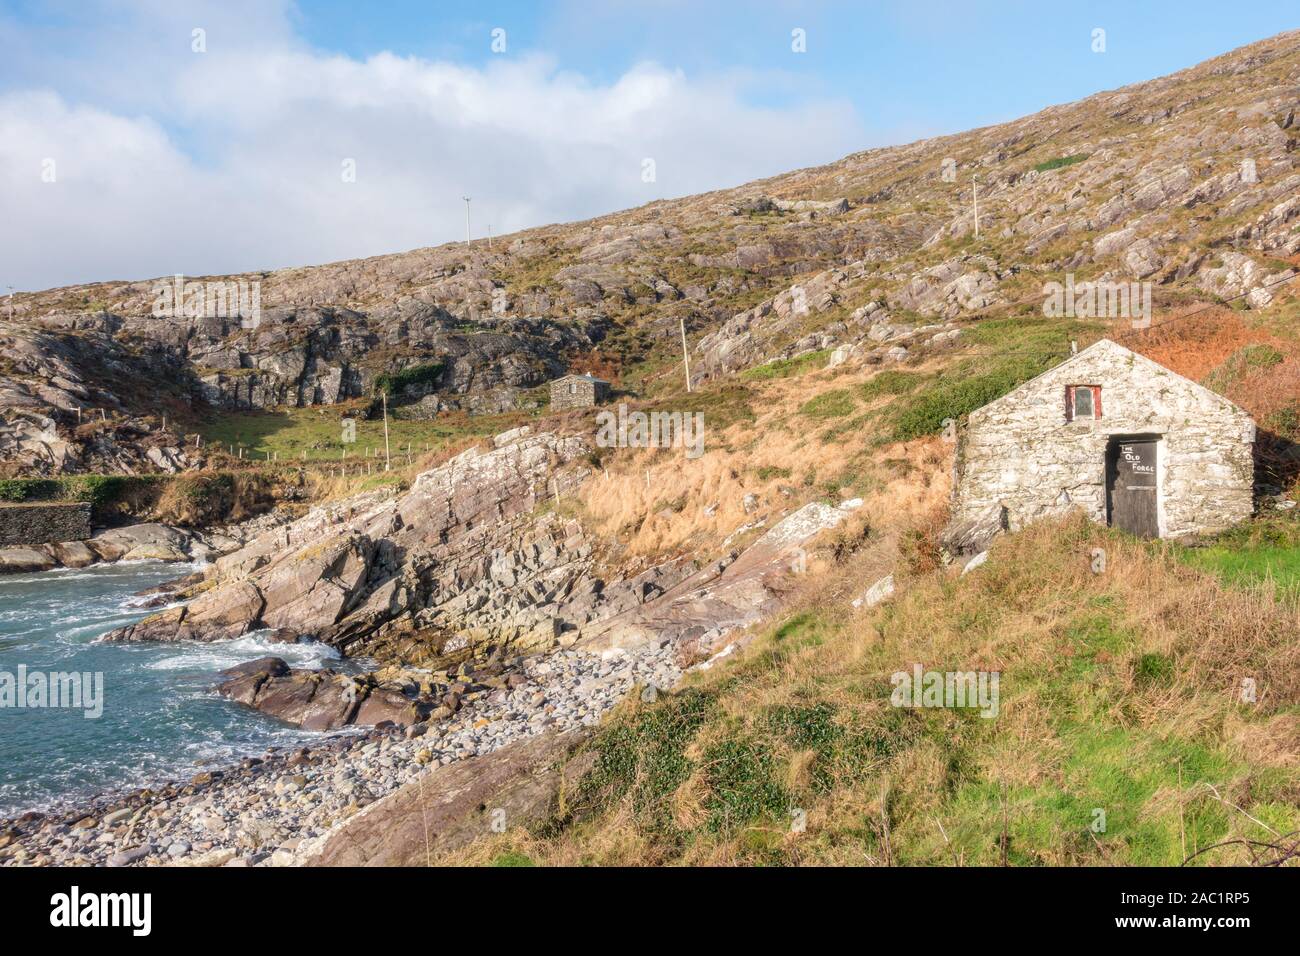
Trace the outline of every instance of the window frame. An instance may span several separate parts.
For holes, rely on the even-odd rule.
[[[1097,421],[1103,417],[1101,385],[1081,384],[1067,385],[1065,391],[1066,418],[1068,422],[1081,421]],[[1080,390],[1085,390],[1091,397],[1092,415],[1084,416],[1079,415],[1077,409],[1077,396]]]

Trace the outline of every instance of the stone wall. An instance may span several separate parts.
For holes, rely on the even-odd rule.
[[[0,547],[6,547],[85,540],[91,536],[90,518],[91,506],[87,503],[41,503],[37,504],[14,504],[0,505]]]
[[[559,410],[571,408],[591,407],[598,404],[607,397],[609,387],[606,383],[575,376],[557,380],[551,383],[551,410]]]
[[[1105,457],[1111,436],[1153,435],[1159,439],[1157,454],[1160,529],[1163,538],[1220,529],[1251,516],[1253,508],[1253,446],[1255,426],[1247,414],[1228,400],[1127,349],[1105,339],[1002,398],[971,414],[957,449],[953,523],[976,521],[1001,504],[1011,531],[1033,520],[1079,508],[1098,523],[1107,521]],[[1069,422],[1064,393],[1068,385],[1101,385],[1101,419]]]

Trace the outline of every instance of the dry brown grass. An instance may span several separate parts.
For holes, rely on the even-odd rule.
[[[806,502],[820,497],[834,502],[860,496],[875,525],[897,527],[935,511],[949,497],[951,448],[938,438],[925,438],[904,444],[875,448],[876,431],[865,425],[830,435],[834,422],[813,421],[797,413],[803,403],[833,390],[855,388],[877,373],[875,369],[856,367],[808,374],[758,385],[757,420],[715,431],[706,424],[705,454],[692,462],[680,449],[626,449],[605,457],[602,469],[581,493],[581,505],[595,532],[618,540],[634,556],[659,557],[685,549],[710,552],[744,526],[763,521],[767,527]],[[742,502],[752,493],[758,505],[748,513]]]

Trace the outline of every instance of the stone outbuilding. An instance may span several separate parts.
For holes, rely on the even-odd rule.
[[[552,411],[573,408],[590,407],[600,404],[608,398],[611,385],[606,381],[584,374],[571,374],[551,382],[550,403]]]
[[[954,469],[954,516],[947,535],[951,550],[977,550],[960,545],[979,536],[975,529],[996,524],[1013,531],[1036,519],[1080,509],[1091,519],[1146,537],[1173,537],[1222,529],[1251,516],[1253,509],[1253,447],[1256,426],[1246,412],[1224,397],[1112,341],[1104,339],[973,413],[958,439]]]

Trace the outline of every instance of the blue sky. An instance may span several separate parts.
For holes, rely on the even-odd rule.
[[[772,74],[771,83],[758,85],[751,95],[757,102],[791,102],[802,96],[842,95],[850,98],[870,131],[916,128],[924,133],[955,132],[1024,115],[1049,105],[1173,72],[1244,44],[1300,25],[1300,4],[1282,0],[1257,5],[1193,0],[1182,2],[931,2],[675,2],[425,2],[405,0],[384,4],[384,12],[358,21],[354,0],[319,0],[300,4],[302,35],[318,46],[362,57],[385,49],[479,64],[492,57],[487,38],[492,27],[505,27],[511,50],[554,54],[565,67],[607,81],[637,61],[650,60],[702,74],[733,70]],[[807,30],[807,53],[797,56],[790,53],[790,32],[797,26]],[[1104,55],[1091,52],[1091,33],[1096,26],[1108,31]]]
[[[1172,72],[1254,40],[1300,26],[1297,4],[1153,3],[752,2],[655,0],[504,2],[288,0],[0,0],[0,204],[12,226],[0,233],[0,283],[29,289],[74,282],[270,268],[391,252],[463,238],[463,194],[475,196],[478,234],[578,219],[660,198],[728,186],[865,149],[999,122],[1103,90]],[[1105,53],[1092,51],[1095,28],[1105,29]],[[795,29],[805,31],[806,53],[791,50]],[[505,50],[492,51],[493,30],[504,30]],[[640,175],[647,157],[657,164],[652,182]],[[203,50],[194,50],[194,30],[203,30]]]

